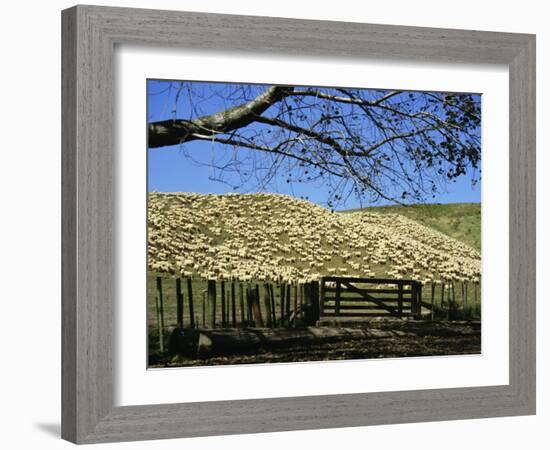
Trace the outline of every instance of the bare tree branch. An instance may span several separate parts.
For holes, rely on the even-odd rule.
[[[196,140],[208,141],[235,149],[232,153],[219,153],[226,161],[208,163],[219,172],[216,178],[225,183],[224,173],[243,172],[246,183],[252,171],[262,187],[284,172],[287,183],[324,180],[330,189],[330,197],[338,201],[354,193],[358,197],[370,194],[372,198],[401,203],[405,200],[421,201],[425,197],[433,195],[447,183],[471,170],[473,183],[479,175],[480,147],[480,119],[481,111],[479,97],[467,94],[451,94],[335,88],[303,88],[288,86],[229,85],[225,88],[213,88],[207,95],[192,88],[192,83],[187,83],[188,119],[176,118],[178,102],[184,91],[181,83],[175,97],[171,119],[150,122],[148,126],[148,144],[150,149],[183,144]],[[225,105],[213,111],[204,111],[204,105]],[[249,153],[237,152],[240,147]]]

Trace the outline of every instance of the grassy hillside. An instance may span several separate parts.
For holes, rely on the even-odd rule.
[[[149,269],[154,272],[213,279],[265,280],[301,283],[317,279],[325,275],[409,278],[425,281],[431,279],[478,280],[480,270],[480,254],[476,249],[437,230],[453,232],[454,236],[467,235],[467,225],[462,225],[465,215],[455,210],[449,220],[438,204],[431,212],[416,206],[406,211],[379,208],[343,214],[335,213],[312,203],[289,196],[262,193],[246,194],[209,195],[181,193],[173,194],[150,193],[149,198],[148,231]],[[469,226],[474,228],[473,218]]]
[[[387,206],[367,208],[360,210],[354,210],[342,211],[343,213],[364,211],[369,213],[374,212],[384,214],[399,214],[407,217],[441,232],[453,238],[461,241],[479,250],[481,249],[481,203],[456,203],[454,204],[434,204],[403,206]]]

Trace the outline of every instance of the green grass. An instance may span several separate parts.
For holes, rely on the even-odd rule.
[[[158,294],[156,279],[159,275],[162,279],[164,322],[166,327],[175,327],[177,324],[177,316],[176,283],[175,278],[168,276],[165,274],[148,271],[147,288],[147,312],[148,324],[151,328],[157,326],[156,298]],[[207,287],[207,280],[194,278],[192,282],[194,317],[196,326],[202,326],[203,316],[203,300]],[[190,321],[189,312],[189,305],[187,285],[187,279],[183,277],[181,286],[184,297],[184,326],[189,326]],[[221,324],[222,316],[221,287],[221,283],[217,282],[217,291],[216,314],[217,322]],[[235,289],[236,299],[236,311],[237,319],[240,323],[239,293],[238,286],[241,283],[236,283]],[[230,305],[231,282],[225,282],[226,303],[228,309]],[[277,308],[277,317],[279,314],[279,289],[275,289],[274,292]],[[262,299],[264,294],[264,283],[258,282]],[[245,289],[250,286],[255,286],[256,283],[242,283]],[[263,302],[261,302],[260,306],[264,315]]]
[[[432,228],[469,245],[478,250],[481,249],[481,203],[455,203],[453,204],[422,204],[406,206],[383,206],[341,211],[343,213],[362,211],[384,214],[392,213],[403,215],[424,225]]]

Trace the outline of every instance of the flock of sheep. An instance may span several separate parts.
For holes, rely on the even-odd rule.
[[[199,277],[204,279],[304,283],[329,275],[407,279],[427,282],[469,281],[477,283],[480,279],[481,259],[479,252],[465,244],[398,214],[382,214],[370,212],[337,213],[307,201],[284,195],[263,193],[249,194],[236,194],[150,193],[148,204],[148,261],[150,270],[177,276]]]

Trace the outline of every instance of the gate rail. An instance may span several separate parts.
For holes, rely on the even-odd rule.
[[[319,303],[320,309],[319,313],[320,317],[357,317],[390,315],[396,317],[402,317],[411,316],[415,318],[421,318],[422,285],[419,281],[407,280],[372,278],[331,277],[322,277],[320,281]]]

